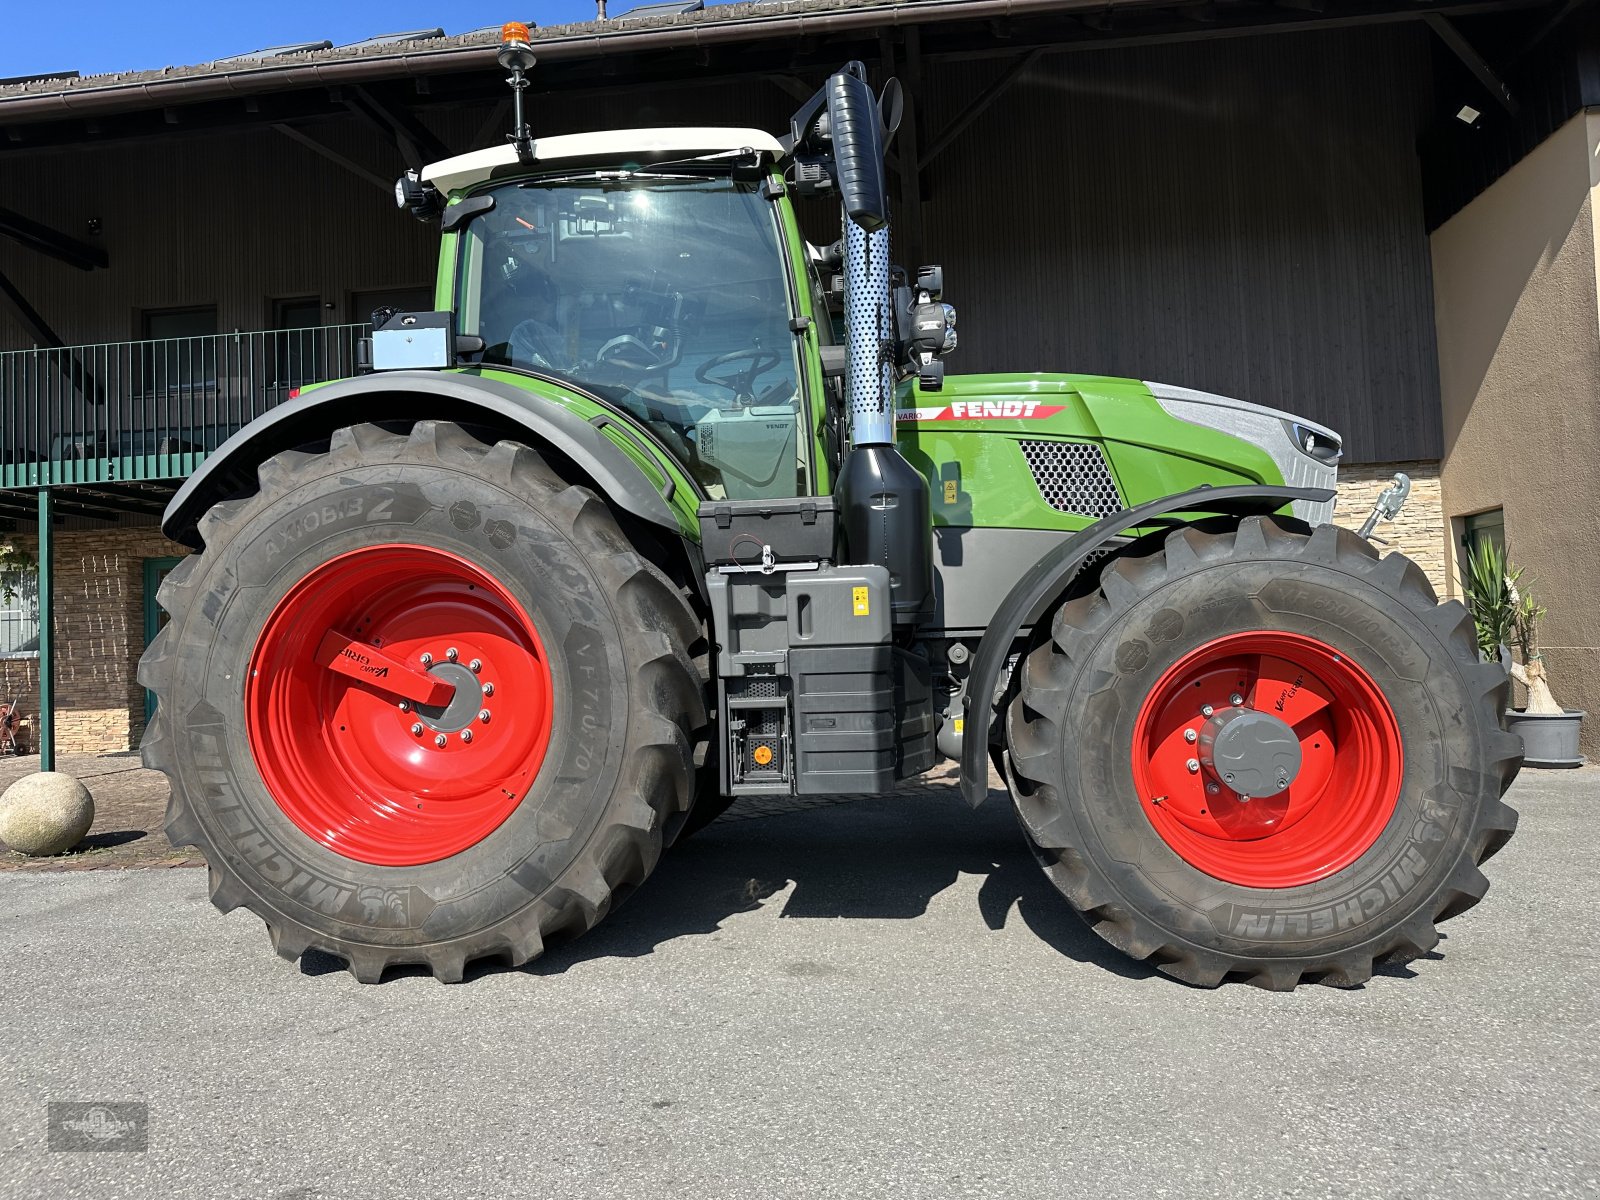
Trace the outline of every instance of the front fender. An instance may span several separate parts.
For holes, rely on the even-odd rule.
[[[637,462],[601,431],[608,424],[633,428],[625,418],[601,414],[588,421],[556,400],[500,380],[447,372],[399,371],[357,377],[317,387],[255,419],[224,442],[180,488],[165,510],[161,529],[169,539],[200,549],[196,526],[201,516],[216,502],[255,486],[255,469],[271,455],[325,438],[339,428],[364,422],[440,419],[523,430],[537,443],[546,444],[576,464],[610,503],[643,520],[678,532],[684,527],[670,502],[677,486],[670,472],[660,467],[661,483],[653,482]]]
[[[1024,627],[1036,622],[1079,572],[1087,556],[1121,534],[1174,513],[1199,513],[1242,517],[1269,514],[1295,501],[1325,504],[1334,500],[1333,489],[1259,485],[1204,487],[1161,498],[1115,514],[1085,528],[1047,553],[1018,581],[996,611],[979,644],[965,691],[961,776],[962,791],[969,804],[976,807],[987,795],[988,755],[995,699],[1006,677],[1005,668],[1015,642]]]

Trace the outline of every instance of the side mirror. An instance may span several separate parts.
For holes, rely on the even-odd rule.
[[[825,86],[828,120],[839,193],[848,218],[869,233],[882,228],[888,223],[888,199],[884,163],[884,130],[879,105],[867,83],[857,75],[841,72],[830,77]]]

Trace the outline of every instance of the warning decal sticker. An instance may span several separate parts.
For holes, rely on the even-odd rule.
[[[1065,410],[1066,405],[1050,405],[1034,400],[1004,400],[1000,401],[958,401],[943,407],[897,409],[896,418],[898,422],[924,422],[948,420],[1045,419]]]

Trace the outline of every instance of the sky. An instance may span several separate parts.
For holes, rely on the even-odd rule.
[[[40,0],[0,0],[4,32],[0,37],[0,78],[76,69],[85,75],[195,64],[276,45],[325,39],[339,45],[384,33],[433,28],[454,34],[518,19],[548,25],[594,19],[594,0],[431,0],[383,0],[382,4],[347,0],[123,0],[78,0],[60,9]],[[648,0],[609,0],[612,17]]]

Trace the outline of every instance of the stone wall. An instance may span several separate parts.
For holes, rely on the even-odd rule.
[[[1398,550],[1414,560],[1428,576],[1441,600],[1457,594],[1450,577],[1448,546],[1448,525],[1443,508],[1439,462],[1413,461],[1340,468],[1334,523],[1357,530],[1368,516],[1376,499],[1398,471],[1410,475],[1413,491],[1397,520],[1378,524],[1373,536],[1388,542],[1380,551]]]
[[[145,700],[134,673],[144,646],[144,560],[178,556],[188,552],[152,528],[112,528],[102,530],[57,532],[55,539],[54,589],[56,748],[61,753],[108,752],[135,749],[144,730]],[[32,729],[31,741],[37,749],[39,698],[37,659],[0,659],[0,698],[17,700]],[[36,537],[16,534],[13,540],[30,551],[37,551]]]

